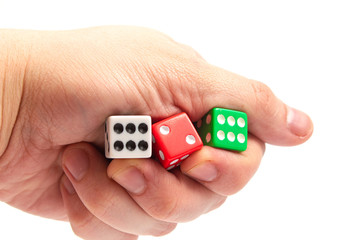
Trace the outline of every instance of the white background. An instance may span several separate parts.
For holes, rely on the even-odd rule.
[[[360,239],[360,166],[359,162],[360,108],[359,86],[360,74],[360,12],[359,1],[339,0],[268,1],[264,0],[234,1],[139,1],[80,1],[0,0],[0,28],[55,29],[68,29],[109,24],[141,25],[157,29],[169,35],[176,40],[194,47],[209,62],[250,78],[259,80],[270,86],[278,97],[291,106],[301,109],[309,114],[314,122],[315,130],[312,139],[302,146],[287,148],[269,146],[259,171],[248,185],[239,193],[233,196],[220,208],[190,223],[180,224],[174,232],[160,239],[240,239],[244,240],[273,239]],[[0,204],[0,239],[76,239],[68,224],[37,217],[23,213],[4,204]],[[158,238],[140,237],[149,240]]]

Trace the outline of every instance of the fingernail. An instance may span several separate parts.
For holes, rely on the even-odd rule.
[[[144,192],[146,187],[146,182],[143,174],[135,167],[130,167],[126,169],[118,172],[113,175],[112,178],[129,192],[138,195]]]
[[[300,111],[290,107],[288,107],[287,116],[287,122],[289,130],[294,134],[299,137],[306,137],[312,130],[312,122],[308,115]]]
[[[63,156],[63,162],[65,167],[76,180],[79,181],[84,177],[89,167],[89,161],[88,154],[82,149],[78,148],[74,148],[66,151]]]
[[[203,163],[194,167],[187,172],[188,175],[199,180],[209,182],[215,180],[218,175],[218,171],[214,164],[213,164],[209,162],[205,162],[207,163]]]
[[[75,192],[75,190],[72,184],[68,178],[67,176],[64,176],[62,180],[62,184],[63,184],[67,192],[71,195],[73,195]]]

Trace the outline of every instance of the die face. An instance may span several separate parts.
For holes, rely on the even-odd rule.
[[[170,158],[166,156],[165,155],[163,151],[165,151],[164,150],[158,147],[154,144],[153,146],[155,145],[154,150],[155,155],[158,161],[165,169],[170,170],[180,165],[182,161],[184,161],[191,153],[190,151],[189,153],[176,158]],[[193,151],[195,151],[200,149],[196,149]]]
[[[195,129],[192,123],[188,117],[185,113],[181,113],[161,121],[152,125],[152,131],[154,138],[153,137],[154,152],[163,166],[168,169],[178,165],[184,160],[193,152],[200,149],[203,145],[201,139]]]
[[[212,108],[196,125],[197,129],[203,141],[204,145],[231,150],[241,151],[245,151],[247,147],[247,117],[246,113],[238,111],[220,108]]]
[[[147,158],[151,157],[152,153],[152,143],[151,138],[152,134],[151,123],[151,116],[133,115],[128,115],[126,116],[111,116],[107,118],[105,125],[105,156],[108,158]]]

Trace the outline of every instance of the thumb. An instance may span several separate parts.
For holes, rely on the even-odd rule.
[[[217,107],[227,108],[245,112],[248,116],[248,124],[249,132],[265,142],[276,145],[288,146],[297,145],[302,143],[309,139],[312,134],[313,128],[313,124],[309,116],[302,112],[286,105],[274,95],[270,88],[263,83],[245,78],[224,70],[212,66],[212,70],[210,74],[203,75],[208,79],[204,80],[209,84],[202,84],[199,91],[203,98],[200,106],[194,107],[195,110],[203,109],[202,115],[212,108]],[[198,111],[191,116],[196,119],[201,117]]]

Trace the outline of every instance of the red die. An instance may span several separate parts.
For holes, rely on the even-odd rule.
[[[192,123],[188,117],[186,113],[180,113],[156,123],[152,125],[153,143],[153,149],[156,156],[159,160],[163,167],[169,170],[177,166],[193,152],[198,150],[202,148],[203,144],[199,136]]]

